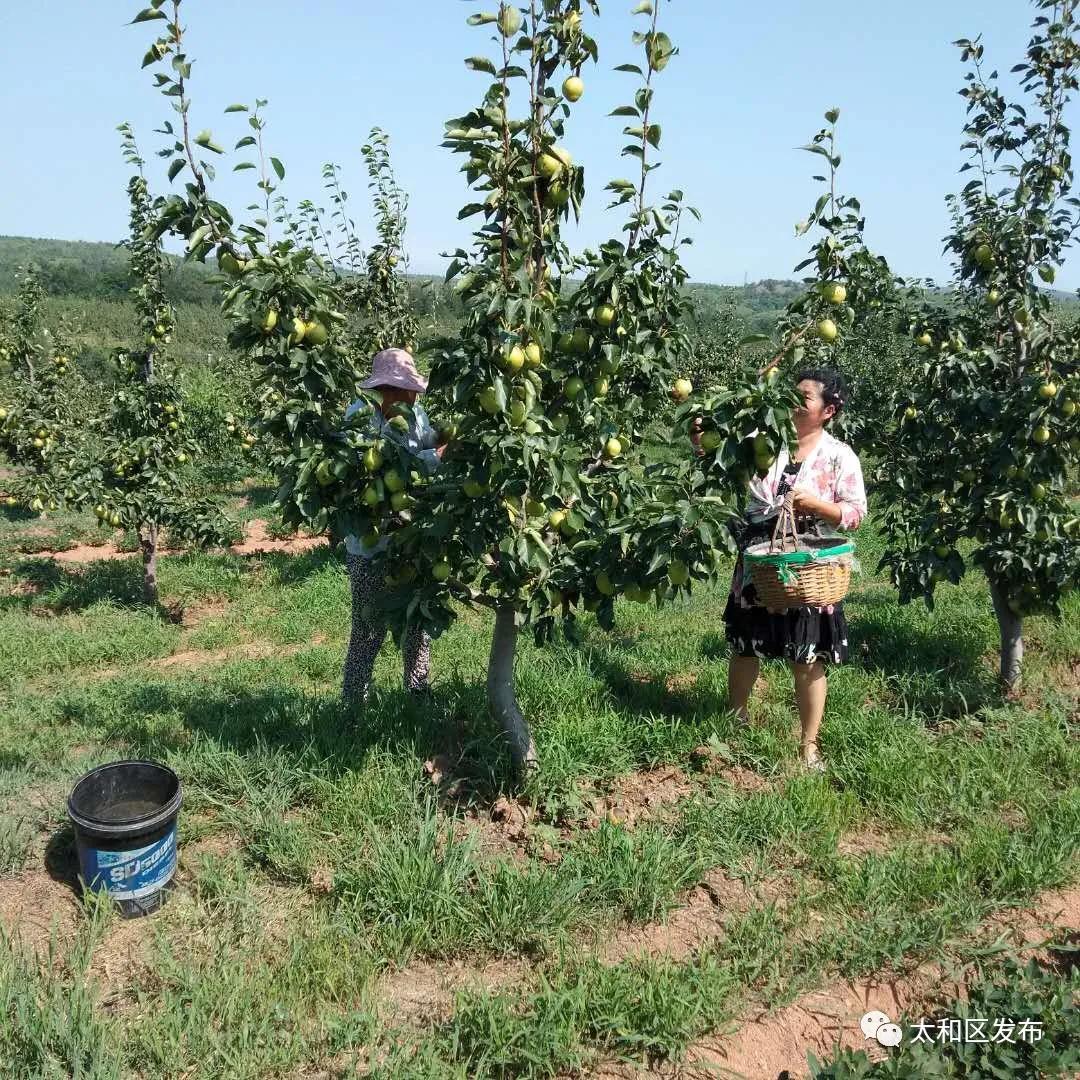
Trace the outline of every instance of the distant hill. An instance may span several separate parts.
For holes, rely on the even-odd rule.
[[[805,287],[800,283],[790,280],[767,279],[742,286],[729,286],[698,283],[690,283],[687,290],[693,300],[698,323],[706,325],[718,318],[733,319],[752,332],[770,332],[775,325],[777,317],[787,304],[798,296]]]
[[[131,286],[128,253],[123,246],[106,243],[0,236],[0,294],[12,294],[18,289],[17,272],[20,267],[34,266],[38,269],[43,285],[50,296],[89,299],[121,299],[127,297]],[[168,283],[170,298],[177,303],[210,303],[215,301],[216,288],[206,282],[211,270],[200,265],[173,258],[174,268]]]
[[[18,267],[36,265],[49,296],[60,299],[87,300],[125,300],[129,295],[128,257],[125,247],[106,243],[0,236],[0,297],[16,292]],[[780,311],[803,290],[799,282],[782,279],[767,279],[740,286],[692,283],[687,288],[693,298],[698,322],[707,324],[717,317],[734,318],[752,331],[770,332]],[[178,304],[216,304],[219,290],[208,281],[213,268],[172,258],[173,268],[167,287],[171,299]],[[1076,303],[1076,295],[1051,289],[1052,298],[1066,304]],[[416,274],[413,284],[432,283],[438,291],[443,278]],[[448,297],[444,301],[452,312],[456,302]]]
[[[126,297],[131,286],[126,248],[118,244],[7,236],[0,236],[0,295],[14,293],[17,289],[17,271],[19,267],[36,266],[49,296],[89,299],[121,299]],[[779,311],[801,288],[795,281],[767,280],[741,287],[694,283],[689,290],[705,311],[718,306],[734,305],[748,320],[755,315]],[[213,271],[208,267],[173,258],[173,272],[168,286],[173,302],[216,302],[217,289],[206,280]],[[441,278],[417,274],[417,279],[441,282]]]

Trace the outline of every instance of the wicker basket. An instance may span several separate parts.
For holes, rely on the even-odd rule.
[[[789,494],[780,513],[771,542],[751,546],[743,553],[746,570],[755,587],[759,603],[771,612],[797,607],[833,605],[843,600],[849,591],[855,545],[851,541],[832,538],[800,538],[796,529],[792,498]]]

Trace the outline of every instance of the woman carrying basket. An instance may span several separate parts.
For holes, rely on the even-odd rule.
[[[789,496],[799,533],[816,532],[824,535],[857,529],[866,514],[867,505],[861,466],[854,450],[827,432],[826,426],[842,409],[848,394],[843,379],[832,370],[816,369],[801,371],[796,378],[797,388],[805,403],[793,413],[799,448],[792,461],[783,449],[765,477],[751,479],[746,520],[739,541],[740,553],[724,615],[726,634],[732,650],[729,671],[729,705],[743,723],[749,723],[747,706],[763,658],[785,658],[792,667],[801,726],[801,761],[809,770],[824,770],[817,739],[827,695],[826,664],[844,663],[848,653],[847,626],[842,603],[821,607],[807,606],[772,612],[759,604],[754,585],[744,580],[743,553],[748,546],[772,539],[778,513]]]

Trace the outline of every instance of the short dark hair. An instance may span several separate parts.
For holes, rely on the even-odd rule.
[[[825,404],[834,406],[834,417],[839,415],[850,398],[847,385],[842,375],[833,369],[823,368],[809,368],[799,371],[796,375],[794,381],[796,385],[805,380],[819,382],[822,387],[822,398]]]

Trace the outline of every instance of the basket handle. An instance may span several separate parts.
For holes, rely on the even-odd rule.
[[[782,506],[778,514],[770,545],[770,554],[779,548],[779,551],[798,550],[800,546],[800,540],[797,528],[793,501],[794,491],[789,491],[785,496]]]

